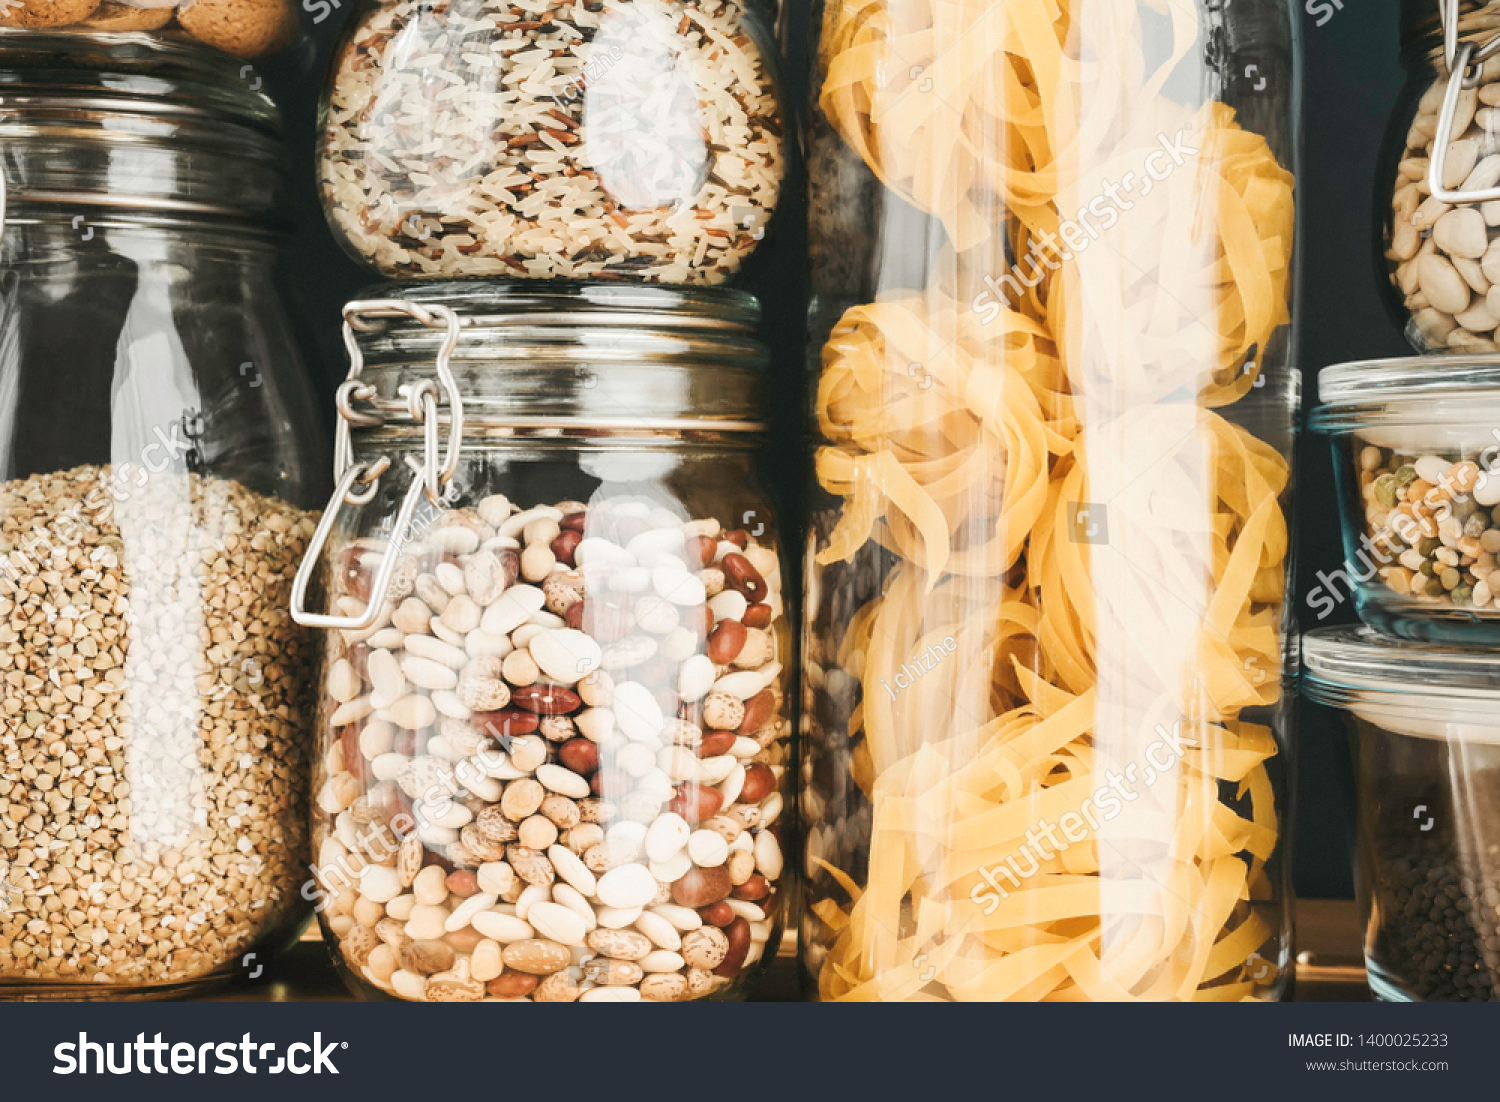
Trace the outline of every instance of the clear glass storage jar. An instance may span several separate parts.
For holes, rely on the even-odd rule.
[[[390,278],[615,278],[683,284],[715,284],[730,278],[760,241],[779,197],[787,154],[774,43],[755,0],[533,0],[517,6],[495,0],[360,0],[337,47],[322,107],[321,189],[330,227],[351,255]]]
[[[1470,0],[1403,0],[1401,58],[1408,79],[1393,111],[1382,152],[1377,179],[1377,230],[1386,261],[1388,300],[1413,347],[1420,352],[1490,353],[1498,349],[1496,331],[1500,324],[1500,290],[1491,299],[1490,290],[1500,276],[1500,116],[1500,57],[1492,56],[1500,39],[1500,4]],[[1435,139],[1445,117],[1447,140],[1440,144]]]
[[[299,582],[299,602],[317,564],[329,563],[333,616],[297,614],[324,628],[320,761],[315,778],[320,920],[351,988],[362,996],[434,1001],[664,1001],[741,997],[777,950],[784,905],[794,603],[782,592],[781,532],[755,471],[762,440],[764,350],[753,340],[755,300],[736,292],[600,285],[396,285],[345,310],[353,367],[341,393],[341,480]]]
[[[1358,802],[1357,892],[1369,983],[1376,999],[1392,1001],[1500,1001],[1500,660],[1495,654],[1436,644],[1402,642],[1365,627],[1320,629],[1303,636],[1303,687],[1309,699],[1342,711],[1349,731]]]
[[[1283,998],[1291,980],[1289,860],[1291,609],[1286,597],[1293,428],[1300,387],[1289,357],[1298,59],[1294,13],[1282,2],[938,5],[930,0],[826,1],[820,13],[809,158],[816,419],[812,521],[806,544],[801,798],[806,882],[798,945],[809,986],[824,1000],[1227,1000]]]
[[[1307,600],[1321,621],[1352,594],[1359,617],[1369,624],[1399,637],[1487,645],[1500,643],[1500,370],[1500,358],[1453,357],[1438,371],[1422,358],[1350,363],[1327,368],[1318,376],[1322,402],[1309,423],[1331,441],[1346,557],[1340,571],[1320,575]]]
[[[167,40],[194,41],[248,61],[286,48],[300,33],[300,23],[293,0],[6,0],[0,7],[0,34],[40,30],[53,33],[67,31],[92,35],[107,34],[117,45],[140,40],[149,35]]]
[[[327,476],[308,390],[271,275],[276,238],[265,225],[281,167],[274,106],[238,79],[238,62],[198,46],[40,33],[0,37],[0,154],[5,190],[0,258],[0,694],[0,999],[151,997],[179,994],[234,973],[245,954],[294,933],[308,911],[298,892],[307,867],[307,735],[312,723],[311,643],[285,609]]]

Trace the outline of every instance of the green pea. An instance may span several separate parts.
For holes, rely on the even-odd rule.
[[[1374,496],[1378,503],[1385,507],[1390,508],[1395,506],[1397,489],[1393,475],[1385,474],[1376,479],[1374,486]]]
[[[1437,567],[1434,561],[1430,559],[1425,559],[1419,567],[1419,572],[1428,577],[1435,577],[1437,572]]]
[[[1471,496],[1463,495],[1453,499],[1451,503],[1453,514],[1461,520],[1466,520],[1477,512],[1479,507]]]
[[[1469,605],[1473,603],[1473,590],[1472,586],[1466,585],[1459,585],[1451,590],[1451,597],[1454,604],[1459,605]]]
[[[1398,487],[1404,487],[1417,478],[1417,473],[1412,465],[1406,464],[1396,469],[1393,476]]]
[[[1439,576],[1441,582],[1445,589],[1451,591],[1458,587],[1462,579],[1457,569],[1450,567],[1445,567]]]
[[[1424,556],[1430,558],[1440,549],[1442,545],[1440,539],[1436,537],[1424,537],[1417,546],[1420,553]]]

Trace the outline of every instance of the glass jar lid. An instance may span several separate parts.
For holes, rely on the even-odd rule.
[[[1444,355],[1439,368],[1431,357],[1408,357],[1354,362],[1327,367],[1317,377],[1321,403],[1309,417],[1310,428],[1325,433],[1359,430],[1413,429],[1400,439],[1394,437],[1385,445],[1409,450],[1441,446],[1464,449],[1484,449],[1500,440],[1500,355]]]
[[[1304,634],[1301,646],[1304,696],[1318,703],[1346,709],[1384,727],[1417,737],[1500,742],[1500,654],[1440,644],[1409,642],[1384,635],[1366,626],[1317,629]]]
[[[1327,367],[1318,376],[1319,395],[1324,408],[1456,395],[1472,398],[1500,397],[1500,355],[1444,355],[1439,369],[1431,357],[1414,356],[1351,362]]]
[[[209,47],[136,33],[37,32],[0,29],[0,161],[4,164],[7,219],[42,217],[59,204],[189,215],[243,216],[272,209],[284,170],[279,113],[251,66]]]
[[[367,391],[355,400],[373,420],[362,428],[417,428],[409,400],[410,388],[433,376],[434,365],[450,338],[445,326],[391,309],[363,312],[361,305],[409,303],[421,312],[433,307],[452,312],[457,332],[447,359],[462,403],[465,431],[579,430],[597,432],[762,431],[764,426],[765,347],[753,337],[760,310],[752,295],[728,288],[686,288],[624,283],[520,281],[382,285],[354,304],[350,338],[357,347]]]

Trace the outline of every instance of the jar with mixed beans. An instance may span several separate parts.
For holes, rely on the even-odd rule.
[[[314,819],[320,920],[356,993],[416,1001],[679,1001],[742,996],[777,949],[785,903],[793,606],[783,587],[781,530],[757,478],[764,353],[752,338],[755,300],[735,292],[583,284],[536,292],[523,284],[398,287],[346,308],[346,332],[355,363],[341,393],[341,479],[298,584],[299,620],[325,628]],[[319,566],[330,612],[310,614],[301,603]]]

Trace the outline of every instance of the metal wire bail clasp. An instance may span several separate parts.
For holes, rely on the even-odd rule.
[[[1479,46],[1471,42],[1460,45],[1458,39],[1458,14],[1459,0],[1439,0],[1439,11],[1444,33],[1444,60],[1450,74],[1439,117],[1429,165],[1428,182],[1431,195],[1440,202],[1452,205],[1500,200],[1500,185],[1469,192],[1448,188],[1443,185],[1444,172],[1460,90],[1477,87],[1481,79],[1484,61],[1500,50],[1500,34],[1496,34]]]
[[[336,488],[316,528],[296,576],[291,594],[291,615],[302,626],[362,631],[373,626],[379,617],[416,509],[424,494],[433,505],[440,505],[460,460],[463,428],[463,403],[450,365],[463,322],[451,308],[441,305],[426,306],[400,299],[352,301],[344,309],[343,339],[351,361],[348,374],[336,393],[338,415],[334,459]],[[410,414],[424,429],[424,451],[421,463],[408,456],[406,462],[415,475],[399,509],[364,610],[356,616],[314,613],[306,610],[306,594],[341,507],[366,505],[377,495],[380,479],[392,466],[388,455],[367,464],[353,461],[352,426],[375,427],[385,423],[380,412],[356,408],[355,402],[369,402],[377,395],[374,387],[361,379],[364,361],[356,333],[378,331],[386,318],[409,317],[428,328],[446,330],[435,362],[436,384],[429,378],[402,388]],[[439,463],[439,387],[448,404],[449,428],[447,446]]]

